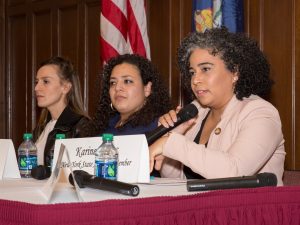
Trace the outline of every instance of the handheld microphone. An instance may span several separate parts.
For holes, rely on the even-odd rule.
[[[31,170],[31,176],[36,179],[41,180],[45,179],[50,177],[51,173],[51,171],[49,167],[42,165],[40,165],[36,167]]]
[[[109,191],[126,195],[135,196],[139,195],[139,188],[137,185],[133,185],[128,183],[121,182],[119,181],[106,179],[94,176],[82,170],[75,170],[74,172],[73,170],[74,177],[79,187],[82,188],[87,187],[102,190]],[[69,177],[69,181],[74,187],[74,182],[72,174],[70,174]]]
[[[271,173],[259,173],[259,174],[252,176],[233,177],[225,178],[211,179],[195,180],[187,181],[187,190],[190,191],[200,191],[213,190],[224,189],[245,188],[251,188],[269,186],[276,186],[277,184],[277,178],[275,174]]]
[[[188,104],[178,112],[177,117],[177,122],[175,122],[173,127],[171,127],[167,128],[162,125],[161,125],[152,131],[145,134],[147,139],[148,145],[150,145],[156,141],[158,139],[169,131],[173,129],[184,122],[194,117],[198,114],[198,110],[196,106],[193,104]]]

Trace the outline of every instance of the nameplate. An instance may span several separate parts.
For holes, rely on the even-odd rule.
[[[119,152],[118,175],[118,180],[121,181],[131,183],[150,183],[149,158],[149,153],[147,141],[144,135],[125,135],[123,136],[114,136],[114,144]],[[95,152],[102,143],[102,137],[92,137],[88,138],[82,138],[60,139],[55,141],[54,162],[56,161],[60,145],[64,144],[68,152],[71,161],[68,161],[65,154],[64,154],[61,165],[63,169],[66,179],[70,173],[70,167],[74,170],[83,170],[91,174],[95,174]]]
[[[13,143],[11,139],[0,139],[0,180],[2,180],[4,178],[21,178],[18,166],[15,149]]]
[[[41,190],[43,194],[46,198],[48,202],[50,202],[52,195],[58,181],[59,176],[62,170],[61,166],[62,158],[65,153],[67,154],[67,152],[65,150],[65,146],[62,144],[61,144],[59,149],[58,154],[55,165],[53,168],[51,175]],[[69,160],[68,158],[67,156],[67,160]]]

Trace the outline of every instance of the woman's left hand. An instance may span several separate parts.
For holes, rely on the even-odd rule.
[[[160,171],[161,168],[164,160],[165,158],[165,156],[161,155],[159,155],[155,157],[155,163],[154,168],[159,171]]]
[[[149,147],[150,168],[150,172],[152,172],[154,166],[154,162],[156,161],[155,165],[155,169],[160,171],[162,163],[164,158],[162,155],[163,151],[163,147],[166,142],[168,137],[166,136],[164,136],[162,137],[156,141],[150,146]]]

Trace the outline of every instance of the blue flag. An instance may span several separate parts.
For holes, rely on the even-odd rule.
[[[243,32],[244,24],[243,26],[244,21],[243,14],[243,0],[193,0],[193,19],[192,30],[194,31],[203,32],[207,29],[223,26],[227,27],[229,31],[234,32]]]
[[[223,0],[222,3],[222,25],[223,25],[229,29],[229,31],[234,32],[243,32],[244,30],[244,21],[243,4],[243,0]]]

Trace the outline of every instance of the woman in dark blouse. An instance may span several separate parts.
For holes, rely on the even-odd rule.
[[[163,84],[161,80],[161,76],[151,62],[147,59],[138,55],[132,54],[124,54],[111,59],[108,62],[104,67],[102,78],[102,89],[96,112],[94,119],[95,135],[100,135],[103,133],[111,133],[115,135],[120,135],[143,134],[156,128],[158,124],[158,118],[172,108],[168,90]]]

